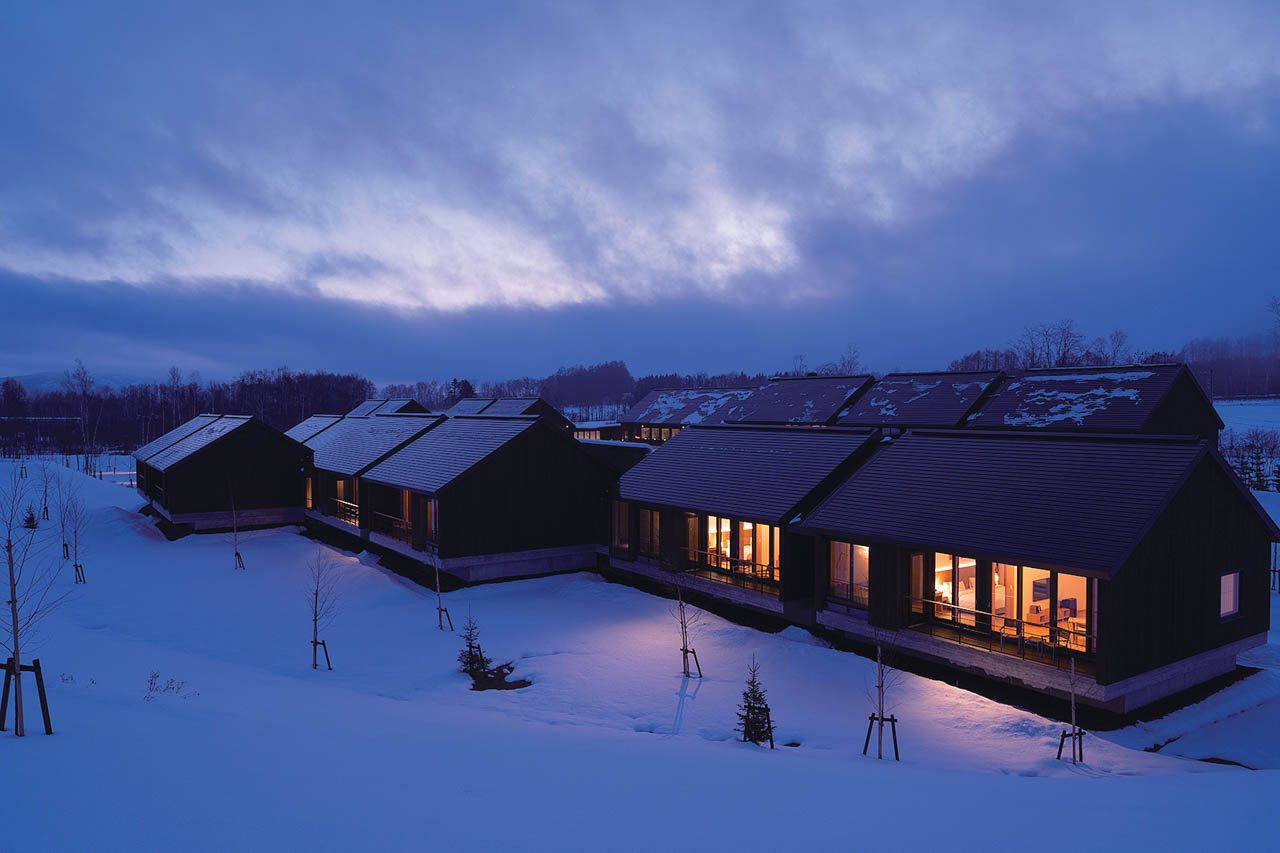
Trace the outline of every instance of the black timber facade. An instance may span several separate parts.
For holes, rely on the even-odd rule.
[[[294,523],[301,521],[305,473],[310,464],[310,449],[254,418],[243,416],[202,415],[134,452],[137,488],[156,511],[172,522],[200,531]]]

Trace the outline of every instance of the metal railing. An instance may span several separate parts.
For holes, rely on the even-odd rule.
[[[719,552],[711,552],[686,548],[685,552],[689,573],[715,581],[776,595],[780,589],[780,581],[777,567],[731,557]]]
[[[329,498],[328,502],[329,514],[341,521],[359,527],[359,505],[337,498]]]
[[[945,602],[908,596],[907,600],[912,622],[908,627],[962,645],[983,647],[992,652],[1001,653],[1065,668],[1073,658],[1078,662],[1091,660],[1096,650],[1096,632],[1088,630],[1082,623],[1063,623],[1052,621],[1046,611],[1044,621],[1021,619],[991,612],[962,607]]]
[[[864,583],[851,583],[832,582],[829,586],[828,593],[829,597],[842,603],[865,609],[869,607],[869,585]]]
[[[385,535],[404,544],[412,546],[412,527],[409,522],[399,517],[374,511],[371,518],[371,529],[375,532]]]

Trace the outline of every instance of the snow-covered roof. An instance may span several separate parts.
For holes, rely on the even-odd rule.
[[[620,420],[625,423],[633,423],[667,425],[686,425],[721,422],[720,410],[728,405],[748,399],[758,389],[752,388],[704,388],[700,389],[661,389],[650,392],[629,410]]]
[[[969,418],[966,425],[975,427],[1073,429],[1113,432],[1140,431],[1144,429],[1165,397],[1184,374],[1190,376],[1183,365],[1174,365],[1033,370],[1008,381],[991,396],[978,412]]]
[[[299,442],[305,442],[343,418],[339,415],[313,415],[286,431],[285,435]]]
[[[839,423],[847,425],[888,426],[949,427],[958,426],[979,400],[1002,378],[1003,374],[998,372],[981,372],[898,373],[887,375],[877,382],[853,404],[848,413],[839,419]]]
[[[441,416],[415,415],[399,415],[392,417],[345,417],[302,443],[314,450],[314,467],[346,476],[356,476],[401,445],[444,420]]]
[[[156,438],[134,451],[132,455],[137,460],[144,461],[202,428],[218,420],[222,416],[214,414],[202,414],[194,418]]]
[[[223,415],[186,436],[177,442],[146,459],[147,465],[159,471],[164,471],[226,435],[246,425],[253,419],[249,416],[231,415]]]
[[[718,414],[724,423],[812,424],[833,424],[837,417],[873,380],[869,375],[854,376],[828,376],[776,378],[755,390],[745,400],[729,402]]]

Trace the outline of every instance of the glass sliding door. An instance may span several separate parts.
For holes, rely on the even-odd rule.
[[[977,596],[977,559],[957,556],[955,563],[955,603],[959,609],[955,612],[957,619],[963,625],[972,626],[976,624]]]
[[[1017,636],[1019,632],[1018,624],[1017,567],[1009,564],[992,563],[992,596],[991,600],[992,630],[1007,636]]]
[[[934,553],[934,570],[933,579],[934,617],[946,621],[953,621],[955,616],[954,607],[954,557],[950,554]]]
[[[829,548],[829,594],[833,597],[840,599],[846,599],[850,598],[851,572],[850,558],[851,548],[849,543],[837,541],[831,541]]]
[[[1021,593],[1023,626],[1025,635],[1033,638],[1048,639],[1052,625],[1051,598],[1051,573],[1046,570],[1023,566],[1021,570]]]
[[[1058,644],[1077,651],[1084,652],[1088,650],[1088,600],[1088,580],[1083,577],[1059,571],[1057,575],[1057,599],[1055,603],[1056,631]]]

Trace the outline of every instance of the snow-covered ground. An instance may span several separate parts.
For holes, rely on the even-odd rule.
[[[1267,399],[1263,400],[1216,400],[1213,406],[1228,429],[1241,433],[1253,428],[1260,428],[1280,431],[1280,399]]]
[[[30,690],[27,739],[0,734],[0,802],[6,803],[2,850],[188,850],[537,849],[560,850],[802,849],[984,849],[1006,844],[1065,845],[1092,850],[1256,848],[1268,837],[1280,770],[1254,771],[1180,758],[1177,753],[1280,768],[1280,672],[1266,671],[1161,721],[1088,738],[1088,765],[1054,761],[1060,724],[932,680],[904,674],[894,695],[904,761],[894,764],[861,756],[874,665],[862,657],[829,649],[799,628],[768,635],[704,613],[694,639],[707,678],[681,679],[676,627],[666,601],[586,573],[468,588],[445,596],[456,623],[474,614],[485,650],[534,684],[525,690],[474,692],[455,670],[459,636],[435,630],[435,595],[373,564],[373,559],[334,552],[346,570],[343,612],[327,636],[336,671],[311,671],[304,563],[318,547],[292,529],[241,535],[247,572],[234,571],[229,537],[208,534],[168,543],[137,510],[133,491],[79,477],[94,509],[84,588],[45,624],[36,654],[47,668],[55,736],[45,737]],[[778,728],[777,751],[734,741],[735,709],[750,656],[757,655]],[[149,673],[186,682],[180,693],[143,700]],[[1266,647],[1257,664],[1278,660],[1275,646]],[[1159,752],[1142,749],[1177,737]]]

